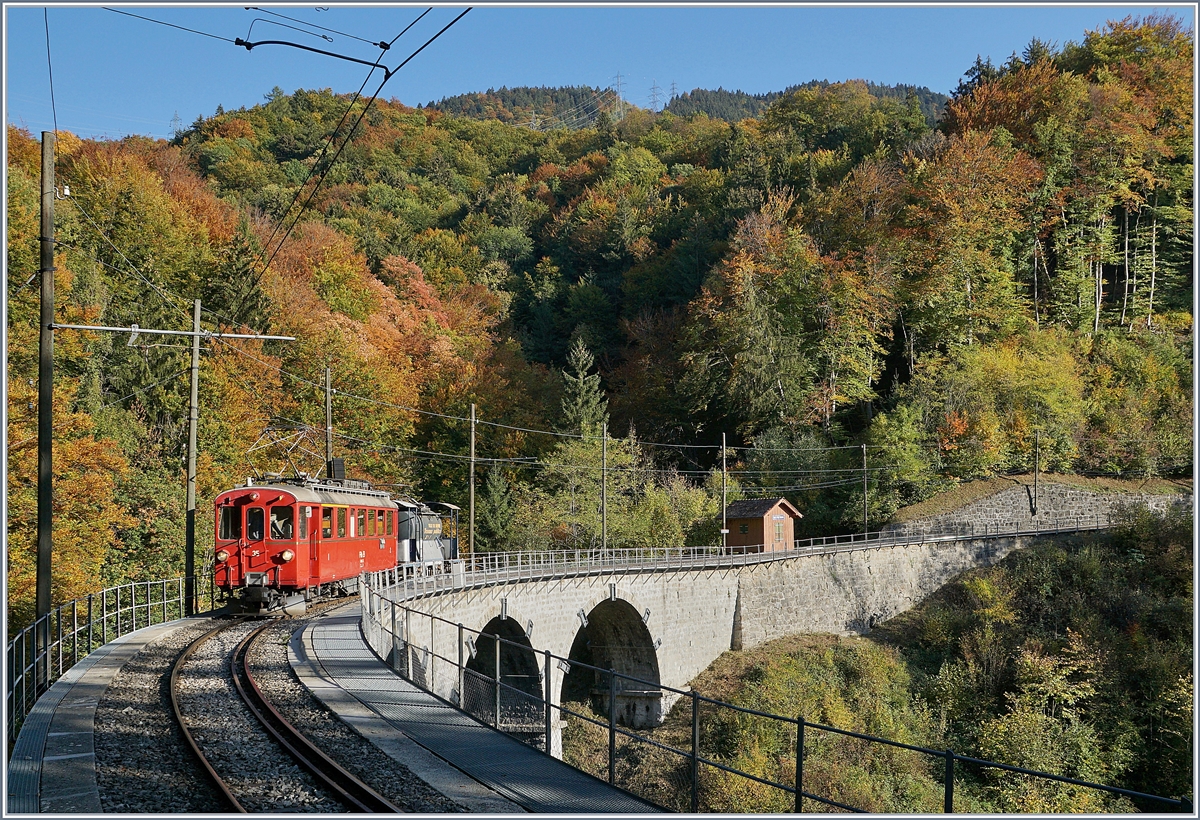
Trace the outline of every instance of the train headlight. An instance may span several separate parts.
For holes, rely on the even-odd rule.
[[[294,551],[290,549],[286,549],[280,553],[280,558],[285,562],[289,562],[294,559],[295,555]]]
[[[217,551],[215,555],[215,559],[217,563],[222,563],[228,560],[231,554],[226,550],[222,549]]]

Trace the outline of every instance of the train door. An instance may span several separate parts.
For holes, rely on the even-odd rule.
[[[305,505],[300,507],[299,536],[300,542],[306,545],[309,553],[309,573],[308,586],[317,586],[320,582],[319,550],[320,546],[319,532],[320,522],[320,507]]]
[[[264,505],[252,504],[245,507],[245,529],[246,545],[244,553],[245,586],[265,586],[270,582],[268,577],[270,566],[264,542],[266,535],[266,513]]]

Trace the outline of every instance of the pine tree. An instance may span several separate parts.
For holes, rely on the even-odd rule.
[[[507,545],[516,506],[510,485],[497,464],[493,465],[487,474],[480,500],[479,517],[479,540],[481,551],[502,551]]]
[[[599,374],[588,375],[594,364],[594,357],[581,339],[576,339],[567,356],[568,367],[563,373],[565,387],[562,405],[565,429],[587,436],[598,436],[608,423],[607,401],[600,386]]]

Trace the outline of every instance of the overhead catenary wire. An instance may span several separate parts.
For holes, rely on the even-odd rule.
[[[360,87],[354,94],[349,104],[336,125],[331,131],[326,141],[304,180],[299,187],[268,238],[263,244],[263,250],[255,261],[254,267],[261,263],[276,236],[299,199],[305,188],[316,174],[341,128],[345,123],[366,86],[376,70],[373,66],[364,79]],[[414,20],[391,41],[393,45],[398,39],[431,11],[433,7],[429,7]],[[257,279],[239,305],[237,310],[240,311],[242,305],[249,294],[257,284]]]
[[[390,44],[384,41],[376,43],[361,37],[343,32],[288,16],[271,10],[259,7],[249,7],[250,9],[296,22],[309,27],[336,34],[353,39],[379,47],[385,51],[390,48]]]
[[[351,140],[357,127],[361,123],[388,81],[393,76],[469,12],[472,8],[468,7],[413,52],[395,68],[386,70],[384,78],[374,93],[364,106],[358,117],[350,127],[344,140],[333,156],[325,166],[308,196],[302,204],[283,236],[255,278],[250,290],[255,288],[292,231],[296,226],[340,156]]]

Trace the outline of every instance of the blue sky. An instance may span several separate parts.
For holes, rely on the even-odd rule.
[[[461,93],[508,85],[614,85],[620,72],[624,98],[646,107],[654,82],[664,91],[722,87],[760,93],[815,79],[863,79],[888,84],[908,82],[948,94],[979,54],[1000,63],[1035,37],[1061,44],[1102,26],[1106,20],[1167,10],[1195,27],[1192,5],[1073,5],[1028,4],[722,7],[478,6],[389,81],[382,96],[414,105]],[[368,74],[364,66],[292,48],[264,45],[249,51],[230,43],[89,6],[49,6],[48,19],[58,127],[84,136],[169,135],[175,114],[185,125],[223,105],[227,109],[255,105],[272,89],[331,88],[337,92],[355,92]],[[241,6],[119,6],[124,10],[224,38],[287,40],[368,60],[377,59],[380,50],[358,40],[391,40],[424,10],[423,6],[348,6],[331,3],[326,6],[268,6],[262,8],[342,32],[321,32],[333,42],[278,25],[295,23]],[[36,132],[53,128],[44,7],[5,5],[5,120]],[[394,67],[466,7],[442,6],[435,8],[390,49],[384,63]]]

